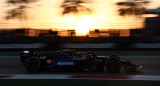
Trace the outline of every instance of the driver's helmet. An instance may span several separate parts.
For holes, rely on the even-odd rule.
[[[70,47],[68,51],[69,54],[71,54],[75,53],[75,49],[72,47]]]

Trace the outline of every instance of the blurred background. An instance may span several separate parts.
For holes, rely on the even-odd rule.
[[[106,45],[105,49],[113,49],[118,50],[125,49],[129,49],[129,50],[137,48],[144,49],[159,49],[160,47],[159,40],[160,42],[159,32],[160,24],[159,26],[160,16],[160,10],[159,5],[160,7],[159,1],[151,0],[117,0],[115,1],[101,0],[45,0],[0,0],[1,7],[0,5],[1,10],[0,19],[0,49],[18,49],[27,48],[31,49],[34,48],[39,50],[39,48],[44,48],[41,50],[50,50],[62,48],[66,48],[70,46],[74,46],[75,48],[102,48],[101,45],[104,44]],[[97,44],[97,45],[89,47],[88,43]],[[32,44],[37,44],[37,48]],[[78,42],[79,46],[75,46]]]
[[[142,75],[149,77],[148,75],[160,77],[159,61],[160,57],[160,1],[158,0],[0,0],[0,9],[1,7],[0,15],[0,79],[7,76],[1,75],[2,74],[28,74],[25,69],[21,64],[19,60],[19,55],[22,50],[31,50],[36,51],[41,54],[50,52],[55,50],[64,49],[72,47],[79,51],[92,51],[99,56],[108,56],[114,53],[126,60],[130,60],[145,67],[141,71],[129,73],[123,72],[119,74],[94,73],[77,73],[69,72],[71,73],[59,72],[40,72],[37,74],[53,74],[57,75],[66,74],[81,74],[104,75],[119,76]],[[159,86],[159,82],[160,78],[145,80],[140,81],[142,77],[140,77],[133,81],[135,82],[125,80],[123,81],[119,80],[115,81],[111,81],[110,78],[106,80],[96,80],[95,85],[120,85],[127,86],[133,84],[133,85],[150,86],[154,85]],[[68,83],[67,85],[76,85],[80,83],[83,85],[93,85],[91,80],[82,80],[72,83],[74,80],[67,81],[63,79],[63,82]],[[56,84],[56,80],[51,84],[52,80],[48,81],[46,80],[44,84],[55,85],[65,85],[57,80],[59,84]],[[19,83],[19,80],[15,80],[15,85],[19,85],[24,84],[23,82]],[[26,83],[30,83],[33,85],[36,83],[33,81],[23,81]],[[2,80],[0,83],[2,85],[9,81]],[[42,82],[37,80],[36,84],[37,83]],[[13,85],[9,83],[8,85]]]

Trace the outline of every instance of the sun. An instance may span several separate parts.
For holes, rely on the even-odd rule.
[[[81,24],[77,26],[76,31],[76,36],[83,36],[87,35],[87,34],[89,31],[90,27],[86,24]]]
[[[85,17],[81,18],[81,19],[77,26],[76,27],[76,36],[86,36],[89,32],[89,30],[93,28],[92,25],[93,27],[92,20],[88,17]]]

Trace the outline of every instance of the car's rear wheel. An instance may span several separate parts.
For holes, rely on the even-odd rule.
[[[121,64],[120,59],[116,56],[112,57],[112,56],[108,58],[104,66],[104,70],[109,72],[112,73],[119,73],[121,69]]]
[[[36,72],[40,70],[41,64],[39,59],[35,57],[32,57],[28,59],[26,63],[26,70],[29,72]]]

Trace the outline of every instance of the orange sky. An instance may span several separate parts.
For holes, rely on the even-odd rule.
[[[32,8],[30,8],[27,10],[28,20],[25,21],[19,21],[19,20],[4,20],[3,16],[6,15],[4,14],[7,8],[8,9],[9,7],[8,8],[6,4],[4,4],[5,0],[0,0],[0,7],[2,10],[1,10],[1,14],[0,14],[0,23],[7,23],[9,26],[16,27],[19,26],[19,27],[31,27],[31,28],[58,28],[58,29],[71,29],[71,28],[77,28],[78,31],[78,27],[80,29],[84,28],[85,30],[87,27],[88,29],[95,29],[98,28],[98,29],[130,29],[130,28],[138,28],[143,26],[144,18],[141,17],[122,17],[118,15],[117,9],[118,7],[115,5],[115,2],[123,1],[123,0],[92,0],[95,3],[83,4],[84,6],[86,6],[90,8],[93,10],[93,13],[88,15],[84,15],[84,13],[83,12],[81,12],[81,15],[78,16],[74,16],[74,15],[66,15],[66,16],[62,16],[60,15],[62,11],[62,8],[59,8],[61,4],[64,0],[41,0],[39,2],[33,4],[36,4],[36,6],[32,4],[31,4],[29,6],[31,6]],[[148,5],[148,8],[153,9],[153,8],[156,8],[160,6],[160,1],[159,0],[151,0],[153,2]],[[18,24],[13,24],[13,23],[18,23]],[[23,23],[23,24],[19,24],[19,23]],[[37,6],[37,5],[40,5],[40,6]],[[27,24],[24,24],[24,23],[27,23]],[[0,27],[2,28],[2,25]]]

